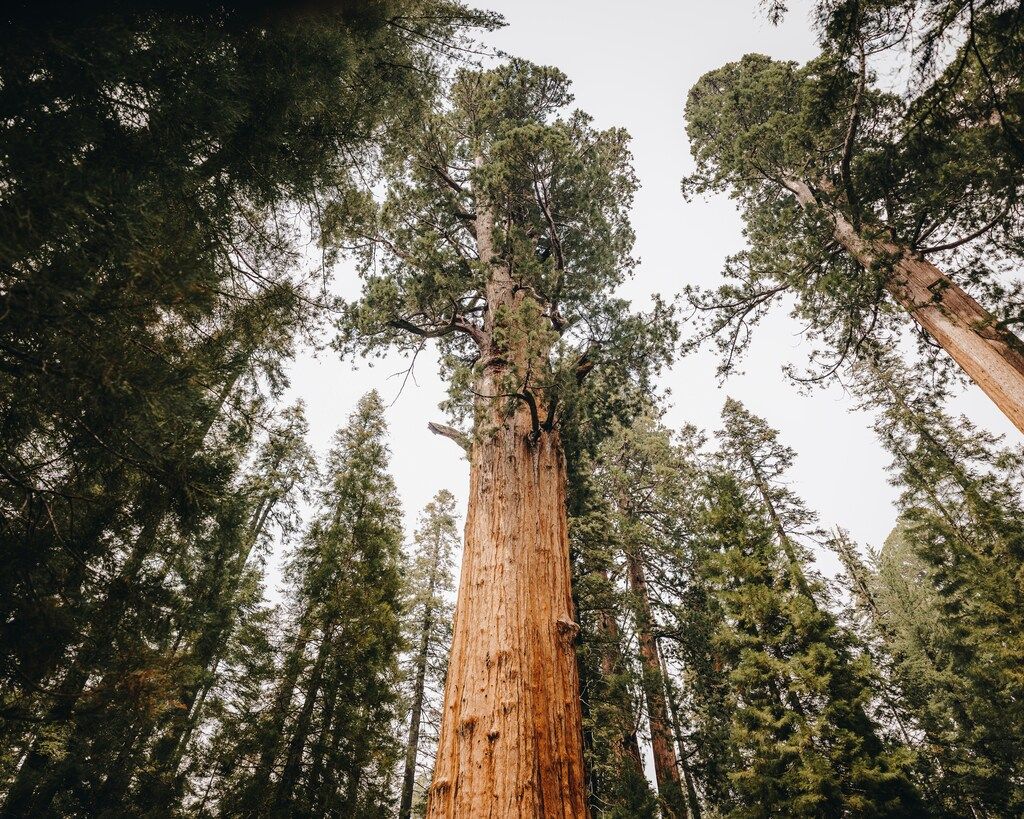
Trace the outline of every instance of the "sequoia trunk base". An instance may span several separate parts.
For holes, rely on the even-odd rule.
[[[522,405],[513,417],[501,419],[494,430],[481,434],[472,451],[471,482],[464,553],[435,773],[426,814],[430,819],[504,817],[588,817],[583,766],[581,705],[574,642],[578,628],[573,619],[565,501],[566,469],[557,429],[533,436],[530,415]]]

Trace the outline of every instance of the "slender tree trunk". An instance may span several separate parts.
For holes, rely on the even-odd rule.
[[[285,675],[277,690],[271,711],[272,723],[271,728],[261,750],[250,788],[254,797],[253,804],[261,805],[268,800],[271,792],[271,773],[278,759],[287,713],[293,698],[298,679],[303,666],[303,657],[312,632],[309,613],[302,618],[296,642],[288,656],[283,670]]]
[[[702,819],[702,813],[692,776],[682,723],[675,694],[675,690],[663,655],[660,655],[661,667],[667,696],[673,731],[678,748],[680,767],[685,788],[688,809],[691,819]]]
[[[892,296],[958,364],[969,378],[975,382],[1018,429],[1024,433],[1024,345],[1018,337],[999,325],[996,318],[934,265],[905,248],[886,241],[865,239],[843,215],[832,207],[825,207],[833,223],[835,239],[866,269],[881,263],[893,264],[885,285]],[[803,180],[787,179],[784,183],[804,208],[821,205],[811,188]]]
[[[478,817],[567,818],[589,817],[583,762],[582,712],[574,641],[580,627],[574,622],[566,515],[566,466],[557,425],[538,423],[539,390],[529,380],[531,372],[543,372],[543,353],[528,353],[526,337],[504,342],[500,337],[524,335],[513,327],[496,334],[496,323],[516,314],[530,295],[517,284],[493,248],[494,219],[486,202],[477,197],[475,227],[478,257],[488,271],[485,321],[481,336],[482,373],[477,382],[477,431],[470,456],[471,477],[464,552],[436,763],[427,809],[429,819]]]
[[[313,712],[319,695],[325,669],[333,640],[333,629],[328,625],[324,630],[321,646],[307,685],[303,705],[296,723],[285,761],[285,765],[274,798],[275,807],[279,809],[287,806],[291,800],[300,774],[302,757],[311,729]]]
[[[668,819],[686,819],[687,811],[680,778],[678,761],[670,729],[660,655],[653,629],[653,619],[645,571],[634,546],[630,545],[625,550],[627,574],[630,590],[633,596],[638,638],[643,669],[643,686],[649,720],[656,779],[662,808]]]
[[[622,657],[619,625],[613,610],[606,608],[600,613],[599,628],[605,643],[601,658],[601,672],[607,680],[622,672]],[[630,706],[630,714],[623,714],[622,737],[621,744],[612,750],[620,759],[624,753],[638,771],[642,773],[644,767],[637,734],[637,730],[633,716],[632,709]],[[604,579],[608,582],[608,574],[604,572]]]
[[[404,775],[399,814],[399,819],[409,819],[411,814],[420,728],[424,695],[427,661],[431,630],[433,626],[433,617],[432,600],[434,592],[437,556],[435,552],[435,563],[431,568],[416,660],[413,696],[411,705],[410,726],[407,744]]]

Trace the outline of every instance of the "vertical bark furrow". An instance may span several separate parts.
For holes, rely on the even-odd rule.
[[[534,442],[530,440],[531,422],[528,410],[522,408],[474,446],[465,546],[436,767],[428,808],[428,817],[587,817],[583,780],[582,723],[573,641],[576,629],[571,598],[565,500],[565,465],[556,431],[547,432]]]

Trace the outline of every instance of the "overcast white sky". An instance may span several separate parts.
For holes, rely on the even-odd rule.
[[[509,26],[487,38],[491,45],[538,63],[558,65],[573,81],[577,105],[594,116],[599,127],[623,126],[632,134],[635,165],[641,184],[632,214],[641,264],[622,294],[642,304],[653,291],[672,296],[688,283],[711,285],[718,281],[723,259],[743,246],[740,220],[732,202],[725,198],[687,203],[681,197],[679,180],[693,168],[682,122],[686,92],[703,73],[752,51],[802,62],[816,53],[807,2],[794,2],[783,26],[771,27],[754,0],[633,0],[479,0],[478,4],[504,14]],[[744,365],[745,373],[720,386],[715,377],[716,358],[711,350],[683,359],[662,377],[662,387],[671,390],[668,422],[675,427],[689,421],[710,430],[716,427],[725,396],[732,395],[781,431],[783,440],[798,452],[791,485],[820,514],[825,525],[842,524],[862,544],[880,545],[894,523],[894,490],[886,483],[885,458],[869,428],[869,417],[853,411],[851,398],[837,389],[820,390],[802,397],[781,371],[784,363],[804,361],[809,348],[799,338],[799,327],[782,310],[761,325]],[[465,503],[469,465],[450,441],[430,435],[425,423],[444,418],[436,406],[445,394],[432,356],[420,354],[415,377],[388,412],[395,474],[410,534],[415,517],[439,488],[450,488]],[[327,351],[318,358],[302,354],[291,369],[291,398],[302,397],[307,405],[312,444],[321,454],[362,393],[376,387],[388,404],[398,393],[404,361],[398,357],[356,368]],[[980,424],[1017,440],[1019,436],[978,390],[972,388],[953,405]],[[342,284],[345,295],[356,295],[357,281]],[[835,565],[826,557],[826,572]]]

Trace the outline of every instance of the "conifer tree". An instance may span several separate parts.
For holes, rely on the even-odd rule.
[[[318,236],[326,223],[344,222],[362,208],[363,185],[354,172],[368,161],[390,123],[413,112],[431,94],[435,70],[459,44],[468,26],[496,22],[454,3],[373,1],[356,5],[310,5],[293,15],[275,3],[177,7],[173,4],[10,5],[0,21],[0,105],[6,113],[0,131],[5,150],[0,219],[3,320],[0,324],[0,422],[3,428],[0,477],[0,558],[6,568],[0,585],[5,631],[1,647],[6,683],[30,692],[58,670],[54,664],[83,631],[81,619],[90,602],[89,580],[107,557],[133,538],[136,524],[153,531],[166,509],[182,509],[204,492],[193,456],[206,402],[218,393],[238,351],[239,338],[220,320],[234,308],[259,300],[268,309],[251,327],[287,327],[293,334],[325,306],[310,286],[323,278],[296,265],[299,234]]]
[[[232,396],[240,371],[231,371],[212,402],[201,404],[202,414],[192,421],[191,436],[183,443],[190,460],[192,489],[197,493],[183,508],[172,508],[156,486],[145,504],[138,528],[126,531],[124,540],[111,539],[111,546],[121,547],[107,556],[83,588],[82,605],[76,615],[81,634],[61,650],[71,649],[63,667],[50,667],[42,678],[47,684],[18,700],[18,713],[32,717],[39,729],[26,737],[27,750],[8,791],[4,808],[11,812],[46,812],[60,792],[71,801],[63,810],[80,803],[100,811],[109,787],[119,788],[110,779],[126,770],[127,764],[115,765],[109,754],[130,754],[147,729],[176,700],[171,691],[181,657],[175,656],[175,619],[184,615],[195,598],[199,577],[189,576],[195,561],[239,548],[250,513],[250,498],[235,484],[256,424],[263,414],[260,397],[247,388]]]
[[[630,660],[630,647],[623,620],[628,609],[625,591],[621,587],[621,564],[619,543],[613,525],[614,512],[598,481],[598,455],[581,459],[569,476],[569,523],[573,562],[574,595],[581,631],[578,649],[590,807],[596,817],[633,817],[653,819],[657,814],[657,802],[646,779],[639,741],[639,681],[635,663]]]
[[[203,719],[203,708],[254,584],[258,587],[263,572],[253,557],[272,525],[278,538],[286,540],[297,523],[296,501],[315,468],[305,441],[306,425],[301,404],[282,413],[254,459],[240,492],[249,513],[246,525],[237,529],[236,536],[201,554],[209,560],[187,576],[188,599],[181,604],[170,645],[177,662],[177,688],[171,689],[169,706],[159,720],[141,724],[133,741],[122,746],[122,760],[104,786],[105,803],[123,806],[135,769],[144,767],[132,798],[140,811],[170,810],[179,800],[183,779],[178,775],[181,762],[188,749],[191,736]]]
[[[677,452],[667,432],[650,415],[637,419],[630,430],[620,430],[608,442],[602,454],[602,482],[613,512],[611,523],[623,565],[628,594],[625,598],[636,632],[640,665],[640,680],[646,711],[662,815],[683,818],[689,815],[672,711],[669,701],[669,681],[665,673],[659,634],[661,627],[655,614],[654,597],[648,577],[656,571],[657,557],[669,557],[668,550],[678,541],[684,493],[690,469]]]
[[[879,578],[892,614],[892,651],[913,666],[927,660],[928,666],[915,682],[927,688],[913,695],[923,726],[942,739],[943,783],[954,800],[958,794],[982,813],[1015,813],[1020,806],[1019,761],[1023,741],[1017,717],[1020,686],[1022,564],[1020,549],[1024,510],[1021,503],[1021,454],[1000,448],[996,439],[974,428],[966,418],[951,419],[931,395],[922,391],[891,357],[876,353],[862,363],[855,385],[865,403],[879,411],[875,429],[892,458],[893,480],[900,489],[901,526],[887,544]],[[910,590],[901,589],[907,575],[920,577],[919,601],[909,604],[902,599]],[[910,604],[917,611],[909,620],[901,613]]]
[[[752,54],[705,75],[689,92],[686,123],[698,171],[684,183],[689,192],[729,190],[742,208],[751,247],[728,261],[726,273],[730,281],[711,294],[690,293],[697,305],[711,314],[706,335],[718,337],[725,371],[748,341],[751,327],[784,292],[795,296],[794,315],[807,323],[809,335],[825,342],[831,359],[816,378],[832,374],[869,339],[899,328],[899,315],[909,313],[929,341],[940,346],[1019,429],[1024,430],[1024,348],[1010,328],[1013,303],[998,281],[1005,252],[970,258],[970,275],[932,264],[933,257],[983,238],[987,246],[1017,248],[1021,237],[1019,172],[1009,189],[1006,173],[984,161],[985,153],[973,150],[971,129],[949,131],[953,154],[967,153],[970,162],[946,162],[953,155],[929,153],[918,139],[908,138],[904,101],[876,89],[862,50],[855,70],[829,52],[804,66]],[[988,295],[995,311],[982,307],[967,290]]]
[[[227,797],[221,811],[248,815],[287,814],[386,816],[395,808],[393,782],[399,756],[397,740],[398,655],[401,645],[401,541],[400,510],[394,483],[387,471],[388,457],[383,409],[379,396],[373,391],[364,397],[336,437],[328,459],[316,517],[288,565],[295,616],[276,690],[271,691],[260,715],[253,767]]]
[[[524,816],[540,815],[545,805],[562,804],[567,815],[586,815],[581,719],[566,524],[566,469],[559,427],[561,409],[573,406],[578,384],[593,367],[663,356],[671,338],[660,307],[645,321],[608,293],[631,269],[632,232],[625,217],[634,185],[624,131],[596,131],[584,113],[561,114],[570,101],[567,79],[557,70],[514,61],[489,72],[462,72],[451,88],[450,106],[427,120],[410,155],[397,161],[379,225],[368,230],[381,255],[367,271],[362,302],[352,306],[347,323],[358,345],[378,350],[391,345],[414,352],[428,339],[439,339],[452,388],[452,408],[474,420],[471,436],[437,424],[433,427],[468,448],[471,480],[465,545],[439,749],[427,816],[485,813],[493,803]]]
[[[448,596],[455,590],[452,572],[453,554],[460,544],[455,518],[455,498],[448,490],[441,490],[425,508],[414,538],[416,549],[406,580],[406,617],[407,643],[412,649],[408,674],[410,683],[409,726],[399,812],[400,819],[410,819],[416,796],[415,789],[419,780],[418,771],[421,767],[427,771],[429,780],[436,751],[436,733],[450,645],[453,608]],[[421,802],[425,800],[425,793],[417,796]],[[421,766],[421,756],[428,761]]]
[[[919,815],[925,810],[906,775],[906,755],[886,744],[866,712],[871,696],[871,670],[865,656],[857,656],[850,637],[809,600],[792,575],[769,517],[749,500],[747,491],[735,476],[721,470],[708,475],[699,538],[707,560],[705,568],[721,618],[712,639],[728,677],[730,792],[720,810],[728,816],[756,816],[768,805],[786,816],[865,814],[883,816]]]

